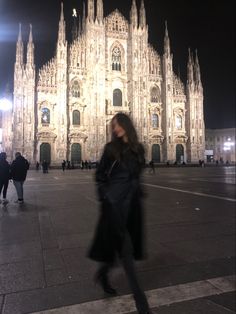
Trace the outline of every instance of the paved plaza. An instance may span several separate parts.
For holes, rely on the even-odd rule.
[[[9,184],[8,195],[9,202],[6,206],[0,205],[0,314],[40,313],[49,314],[136,314],[135,308],[128,284],[122,268],[118,266],[113,271],[111,280],[120,295],[111,298],[104,295],[100,287],[95,285],[93,279],[97,264],[86,257],[87,251],[93,235],[99,212],[99,204],[97,200],[94,179],[94,170],[68,170],[64,172],[58,169],[45,174],[30,169],[24,188],[25,192],[25,201],[23,205],[15,203],[16,195],[13,184]],[[146,196],[144,200],[145,218],[145,238],[147,255],[145,260],[137,263],[138,277],[151,305],[153,314],[226,314],[235,313],[235,207],[236,203],[235,186],[235,167],[165,167],[156,169],[154,176],[147,170],[142,177]]]

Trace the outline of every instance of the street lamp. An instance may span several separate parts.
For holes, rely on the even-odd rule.
[[[12,102],[6,98],[2,98],[1,100],[0,98],[0,110],[5,111],[7,111],[11,109],[12,107]]]
[[[3,117],[2,114],[5,110],[5,112],[11,110],[12,106],[12,102],[6,98],[2,98],[1,100],[0,98],[0,152],[2,149],[2,134],[3,132],[2,127],[3,121],[2,122]]]
[[[230,140],[232,139],[230,138],[228,138],[227,142],[224,142],[224,145],[223,150],[226,151],[230,151],[231,150],[231,146],[232,147],[236,144]]]

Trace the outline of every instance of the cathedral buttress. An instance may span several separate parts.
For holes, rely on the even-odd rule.
[[[148,99],[148,44],[148,27],[146,23],[146,12],[144,2],[144,0],[142,0],[139,15],[138,39],[138,45],[134,55],[134,57],[141,61],[138,70],[139,77],[138,78],[138,106],[139,114],[138,112],[139,117],[137,123],[144,126],[139,131],[139,136],[146,146],[148,139],[148,121],[149,117],[148,112],[148,107],[147,103]]]
[[[62,159],[67,158],[68,154],[67,138],[68,136],[68,109],[67,102],[68,98],[67,93],[67,50],[66,31],[66,27],[64,18],[63,7],[63,3],[61,3],[61,12],[58,30],[57,53],[56,58],[57,74],[56,72],[57,90],[57,99],[56,103],[57,115],[57,121],[54,122],[57,128],[57,133],[58,135],[56,139],[55,144],[53,143],[57,159],[60,155]]]
[[[204,122],[203,101],[203,91],[201,79],[200,68],[197,51],[196,49],[195,53],[194,74],[195,83],[196,103],[196,108],[197,114],[196,125],[197,145],[197,154],[199,159],[203,159],[204,157],[204,152],[203,147],[205,147],[205,126]]]
[[[173,135],[173,123],[174,125],[173,116],[173,101],[172,97],[173,93],[172,94],[173,86],[173,56],[170,49],[170,41],[168,33],[167,23],[166,21],[165,28],[164,44],[163,67],[163,117],[164,147],[164,151],[166,155],[164,156],[164,160],[175,160],[174,152]]]
[[[139,101],[139,77],[138,54],[139,45],[138,22],[138,13],[137,9],[136,0],[133,0],[130,12],[129,38],[128,43],[128,58],[131,62],[128,62],[128,100],[130,104],[130,109],[133,121],[136,127],[138,126],[138,122],[140,118]]]
[[[187,128],[189,137],[187,142],[188,160],[190,162],[196,162],[200,159],[202,160],[204,157],[204,153],[203,149],[205,141],[205,132],[203,106],[203,96],[201,80],[200,75],[200,69],[197,54],[196,55],[195,63],[190,50],[189,48],[189,55],[187,69],[187,110],[186,114],[187,118]]]
[[[89,139],[85,144],[85,155],[89,159],[95,160],[99,158],[101,148],[100,147],[100,143],[104,143],[106,140],[106,124],[105,101],[106,68],[106,64],[105,60],[106,56],[105,51],[105,28],[103,6],[103,0],[97,0],[97,6],[95,23],[93,23],[94,19],[94,9],[93,11],[94,4],[93,0],[88,2],[88,9],[91,8],[88,12],[88,18],[86,26],[86,44],[87,48],[86,61],[87,76],[86,85],[86,92],[88,96],[86,105],[86,109],[88,116],[89,125],[87,132],[89,135]]]
[[[24,152],[27,158],[32,161],[35,161],[35,148],[36,150],[35,143],[35,88],[36,90],[35,81],[35,75],[34,52],[34,47],[32,31],[32,25],[30,25],[29,39],[27,46],[27,60],[25,68],[25,74],[24,109],[24,119],[25,145],[24,143],[25,152]]]
[[[16,60],[14,70],[14,83],[13,114],[13,118],[12,131],[13,135],[12,148],[12,158],[14,158],[14,153],[17,151],[24,153],[22,150],[24,150],[24,127],[23,123],[24,115],[24,66],[24,60],[23,56],[24,52],[24,48],[22,38],[21,28],[21,24],[19,24],[19,31],[18,38],[16,46]]]

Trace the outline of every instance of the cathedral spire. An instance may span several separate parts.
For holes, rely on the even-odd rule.
[[[19,29],[18,38],[18,42],[22,42],[22,36],[21,23],[19,23]]]
[[[78,23],[79,25],[78,21],[77,12],[75,8],[73,10],[72,17],[73,21],[72,32],[72,39],[73,41],[77,39],[78,37],[79,30],[78,27],[79,26]]]
[[[23,48],[24,50],[22,39],[21,24],[19,24],[19,29],[18,38],[16,46],[16,63],[23,65]]]
[[[144,0],[141,1],[140,14],[139,20],[140,22],[140,26],[141,28],[145,28],[146,26],[146,12],[144,2]]]
[[[103,0],[97,0],[97,19],[99,23],[102,23],[104,15],[103,8]]]
[[[167,20],[165,23],[165,30],[164,45],[164,52],[168,57],[170,54],[170,42],[169,38],[167,24]]]
[[[131,23],[134,29],[136,27],[137,29],[138,25],[138,14],[137,9],[136,0],[133,0],[130,13],[130,17]]]
[[[94,0],[88,0],[88,19],[90,22],[94,22]]]
[[[200,67],[199,63],[197,50],[195,50],[195,62],[194,66],[195,78],[196,85],[201,87],[202,86],[201,77],[200,71]]]
[[[193,67],[193,59],[192,57],[190,47],[188,50],[189,55],[188,57],[187,72],[187,82],[189,85],[193,84],[194,80]]]
[[[63,2],[61,2],[61,8],[60,21],[64,21],[64,13]]]
[[[78,36],[81,36],[82,32],[82,18],[79,14],[78,16]]]
[[[63,2],[61,2],[61,11],[59,24],[58,35],[58,43],[61,42],[61,43],[65,43],[66,39],[65,30],[65,22],[64,17]]]
[[[34,64],[34,48],[33,39],[32,30],[32,26],[30,23],[29,41],[28,39],[27,50],[27,64],[35,65]]]

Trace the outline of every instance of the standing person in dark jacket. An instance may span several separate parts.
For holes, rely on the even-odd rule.
[[[15,159],[12,163],[11,168],[11,173],[13,181],[14,186],[15,186],[18,198],[18,200],[17,202],[21,204],[22,203],[24,202],[23,191],[23,185],[27,175],[27,172],[29,168],[29,164],[27,160],[22,156],[20,152],[17,152],[15,155]]]
[[[145,295],[139,285],[136,274],[134,259],[143,259],[143,224],[141,200],[142,192],[140,184],[140,174],[145,163],[143,146],[138,142],[137,133],[129,117],[122,113],[118,113],[113,118],[111,123],[113,136],[112,141],[105,146],[103,155],[96,171],[96,180],[98,189],[99,199],[101,202],[101,212],[94,239],[89,252],[89,257],[94,260],[101,262],[101,266],[97,272],[95,278],[102,287],[105,292],[111,294],[116,294],[116,290],[110,285],[108,274],[115,260],[117,253],[121,260],[134,296],[135,303],[139,314],[146,314],[150,313],[148,303]]]
[[[48,163],[45,159],[42,163],[43,174],[44,173],[48,173]]]
[[[63,173],[65,171],[66,163],[66,161],[64,159],[62,163],[62,167]]]
[[[3,188],[3,196],[2,203],[7,205],[8,201],[6,198],[7,192],[10,176],[10,166],[6,159],[7,157],[5,152],[1,152],[3,153],[0,153],[0,197]],[[0,198],[0,202],[1,204],[1,200]]]

